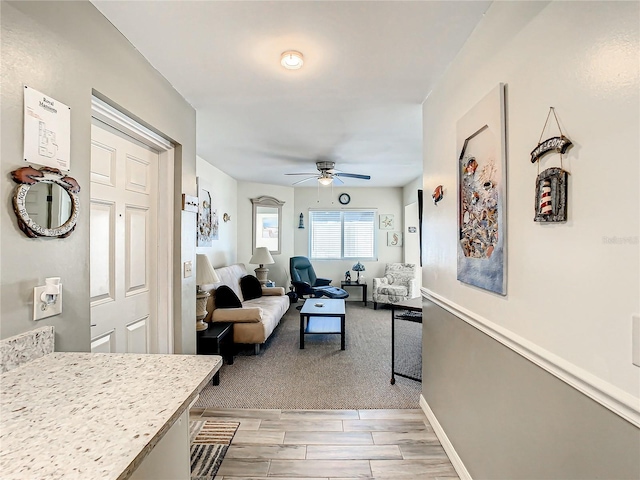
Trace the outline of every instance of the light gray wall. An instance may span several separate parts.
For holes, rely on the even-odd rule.
[[[2,106],[1,158],[2,174],[0,181],[2,204],[0,211],[1,235],[1,301],[0,336],[4,338],[44,325],[54,325],[56,332],[56,349],[60,351],[88,351],[90,347],[89,266],[89,232],[91,95],[94,90],[125,111],[176,143],[175,259],[174,277],[177,293],[174,299],[178,351],[189,352],[195,350],[195,305],[193,278],[184,281],[179,274],[181,261],[194,258],[193,236],[183,237],[181,227],[194,229],[194,219],[184,218],[179,209],[179,198],[182,191],[195,196],[195,111],[170,85],[89,2],[5,2],[0,3],[2,31]],[[11,181],[10,172],[25,165],[22,159],[23,90],[25,84],[71,107],[71,175],[80,183],[80,214],[74,234],[65,239],[28,239],[18,228],[11,206],[11,198],[15,184]],[[37,322],[32,321],[33,286],[42,285],[47,276],[60,276],[64,285],[63,314]]]
[[[630,410],[629,418],[638,418],[640,399],[640,369],[631,363],[631,316],[640,312],[639,179],[640,84],[638,2],[553,2],[494,2],[448,70],[424,103],[424,254],[423,285],[434,297],[462,316],[532,352],[559,376],[554,377],[455,317],[428,310],[424,315],[424,396],[474,478],[639,478],[639,429],[611,412]],[[456,122],[501,81],[506,84],[507,150],[507,295],[502,297],[457,281],[457,181]],[[554,106],[566,135],[575,143],[563,158],[563,167],[570,172],[568,187],[568,222],[561,224],[543,225],[533,222],[537,165],[531,165],[529,152],[536,146],[550,106]],[[445,186],[445,197],[436,207],[427,197],[439,183]],[[601,400],[598,404],[558,379],[565,377]],[[543,157],[539,170],[561,165],[558,153]],[[548,128],[545,137],[558,134],[555,125]],[[607,242],[608,237],[623,237],[625,241]]]
[[[208,187],[212,198],[212,204],[217,213],[219,225],[218,232],[218,239],[212,241],[211,247],[197,247],[196,252],[207,255],[214,268],[226,266],[237,263],[237,231],[238,227],[237,206],[237,181],[209,163],[201,157],[197,157],[197,163],[196,167],[198,179],[204,186]],[[223,217],[226,212],[230,217],[229,222],[224,222]]]
[[[523,479],[640,479],[640,433],[636,427],[567,384],[435,304],[425,300],[423,307],[423,394],[474,479],[510,480]]]
[[[385,263],[402,262],[403,258],[403,247],[387,246],[387,230],[378,229],[380,214],[392,214],[396,223],[395,231],[403,232],[403,225],[404,207],[402,203],[402,189],[397,187],[374,188],[370,187],[342,187],[300,188],[295,188],[295,214],[292,222],[296,227],[293,233],[295,240],[295,256],[309,256],[309,209],[341,210],[356,209],[377,209],[378,216],[375,220],[375,231],[377,235],[378,249],[378,257],[377,262],[363,261],[366,270],[362,273],[368,286],[367,296],[371,299],[372,278],[383,276]],[[317,276],[332,279],[332,285],[339,287],[347,270],[351,270],[356,261],[320,260],[313,260],[313,266]],[[349,289],[349,301],[356,301],[361,300],[362,289]],[[350,195],[351,199],[349,204],[344,206],[338,202],[338,196],[343,192]],[[305,229],[297,229],[300,212],[304,214],[305,222]],[[354,281],[357,274],[352,271],[351,276]]]

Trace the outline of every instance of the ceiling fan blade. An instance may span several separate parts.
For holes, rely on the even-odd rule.
[[[343,185],[344,183],[341,179],[334,175],[333,178],[333,180],[334,184],[339,185]]]
[[[293,183],[292,186],[294,185],[298,185],[299,184],[307,181],[312,179],[316,179],[319,177],[315,176],[312,176],[298,181]]]
[[[285,175],[312,175],[317,176],[317,173],[313,172],[314,173],[285,173]]]
[[[357,178],[361,179],[370,180],[371,178],[369,175],[355,174],[339,172],[334,174],[336,176],[353,178]]]

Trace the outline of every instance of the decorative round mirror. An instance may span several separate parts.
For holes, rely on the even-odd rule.
[[[38,236],[64,238],[71,234],[75,227],[79,211],[79,197],[80,187],[75,179],[64,174],[59,169],[44,167],[38,170],[32,167],[24,167],[12,172],[12,178],[18,184],[13,197],[13,205],[20,229],[28,236],[33,238]]]

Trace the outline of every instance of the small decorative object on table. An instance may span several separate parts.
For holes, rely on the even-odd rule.
[[[362,264],[358,261],[352,268],[352,270],[357,272],[358,274],[356,281],[358,283],[359,283],[364,280],[364,275],[361,276],[360,272],[364,272],[365,268],[363,264]]]
[[[348,282],[350,283],[351,282],[351,278],[350,271],[346,271],[345,274],[345,280],[343,281]]]

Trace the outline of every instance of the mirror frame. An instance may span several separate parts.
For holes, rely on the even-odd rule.
[[[253,222],[252,235],[252,253],[255,253],[256,249],[256,243],[257,225],[256,220],[258,207],[273,207],[278,209],[278,246],[277,250],[270,250],[270,254],[281,254],[282,232],[282,206],[286,203],[270,196],[261,196],[250,199],[253,206],[252,218]]]
[[[64,174],[58,169],[47,167],[36,169],[30,166],[21,168],[11,172],[12,178],[18,185],[15,190],[13,197],[13,206],[18,222],[19,228],[29,237],[34,238],[41,237],[64,238],[70,235],[76,226],[79,213],[79,197],[80,187],[75,179]],[[25,203],[28,191],[32,186],[42,182],[55,184],[63,188],[69,195],[71,199],[71,216],[63,225],[53,228],[46,228],[36,223],[28,214]]]

